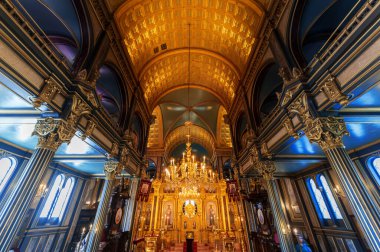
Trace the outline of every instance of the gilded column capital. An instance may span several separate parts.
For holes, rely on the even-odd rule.
[[[40,119],[36,124],[32,135],[36,135],[39,137],[37,147],[40,148],[44,148],[49,149],[55,152],[61,144],[65,142],[68,143],[70,142],[75,133],[75,128],[70,124],[64,121],[51,118]]]
[[[313,120],[307,121],[304,130],[306,135],[311,143],[315,142],[319,144],[324,151],[331,149],[340,147],[344,147],[342,139],[344,135],[350,135],[346,128],[344,120],[340,118],[328,117],[321,117]]]
[[[273,176],[276,170],[276,168],[274,162],[269,160],[265,160],[267,161],[260,161],[258,164],[258,172],[263,176],[264,180],[268,181],[273,179]]]
[[[114,160],[109,160],[105,162],[104,167],[104,172],[106,176],[106,180],[114,180],[116,176],[117,171],[119,166],[119,162],[118,162]]]

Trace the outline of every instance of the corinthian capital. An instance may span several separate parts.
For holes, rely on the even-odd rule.
[[[119,162],[118,162],[114,160],[108,160],[104,165],[104,171],[107,180],[114,180],[119,166]]]
[[[75,128],[70,124],[64,121],[51,118],[40,119],[36,124],[32,135],[36,135],[39,137],[37,147],[40,148],[44,148],[49,149],[55,152],[61,144],[65,142],[68,143],[70,142],[75,133]]]
[[[308,121],[308,122],[305,126],[305,133],[311,143],[315,142],[319,144],[324,151],[327,150],[340,147],[344,147],[342,139],[344,135],[349,135],[349,132],[347,131],[346,126],[343,119],[331,117],[326,117],[322,118],[317,118],[313,120]]]
[[[257,164],[258,166],[257,168],[259,173],[262,175],[265,180],[272,180],[273,178],[273,176],[276,170],[276,168],[273,161],[265,160],[267,161],[261,161]]]

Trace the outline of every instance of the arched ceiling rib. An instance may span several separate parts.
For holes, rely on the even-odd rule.
[[[190,125],[190,141],[201,145],[205,148],[211,157],[215,150],[215,140],[211,134],[206,130],[201,127],[194,125]],[[165,154],[169,154],[179,145],[187,142],[187,136],[189,133],[189,128],[186,126],[180,126],[175,129],[166,137],[165,141]]]
[[[219,96],[230,104],[234,96],[237,86],[255,42],[256,37],[265,13],[265,8],[270,4],[268,0],[175,0],[131,0],[122,5],[115,14],[115,19],[124,40],[126,47],[142,86],[149,105],[154,106],[155,100],[164,92],[179,85],[187,84],[188,54],[186,49],[189,45],[188,39],[189,23],[191,24],[191,83],[206,87],[217,92]]]

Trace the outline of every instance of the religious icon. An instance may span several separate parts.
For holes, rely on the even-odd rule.
[[[193,229],[196,229],[196,223],[197,222],[193,221]]]
[[[145,183],[142,185],[141,191],[143,194],[147,194],[148,193],[149,185]]]
[[[215,226],[215,221],[216,217],[215,215],[215,211],[212,204],[209,205],[208,213],[209,219],[208,217],[209,222],[209,226]]]
[[[184,229],[187,229],[187,221],[184,221]]]
[[[236,192],[236,185],[233,183],[232,182],[229,186],[229,190],[231,194],[235,194]]]
[[[148,203],[146,213],[145,215],[146,217],[144,225],[145,226],[144,229],[147,230],[148,230],[150,225],[151,211],[151,205],[149,204]]]
[[[229,208],[229,213],[230,223],[230,227],[233,231],[236,227],[235,226],[235,216],[234,212],[233,205],[230,205]]]
[[[173,224],[172,217],[173,219],[173,213],[172,206],[171,204],[167,204],[166,209],[165,207],[164,218],[164,226],[168,228],[171,228]]]

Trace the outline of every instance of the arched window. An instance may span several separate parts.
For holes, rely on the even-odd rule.
[[[10,179],[16,167],[17,163],[15,159],[11,157],[4,157],[0,159],[0,195],[4,190]]]
[[[380,157],[371,157],[369,160],[369,165],[368,165],[373,176],[377,183],[380,185]]]
[[[312,197],[314,201],[314,203],[316,207],[319,211],[318,212],[323,219],[331,219],[331,216],[328,209],[327,205],[323,196],[319,188],[318,189],[315,182],[313,179],[309,179],[309,185]]]
[[[343,218],[333,195],[324,175],[320,175],[319,178],[322,187],[326,195],[332,211],[336,219],[343,219]]]
[[[74,177],[66,178],[62,173],[56,177],[47,199],[46,200],[42,211],[41,211],[39,224],[46,224],[44,223],[53,224],[58,224],[62,219],[68,203],[74,187],[75,181]]]

